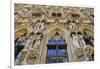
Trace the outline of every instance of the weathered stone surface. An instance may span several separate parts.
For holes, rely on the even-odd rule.
[[[92,59],[94,59],[93,54],[94,56],[94,42],[93,44],[94,39],[91,40],[89,37],[95,38],[94,37],[94,10],[93,8],[79,7],[60,6],[51,6],[41,5],[37,5],[29,4],[31,5],[25,4],[15,4],[15,12],[14,10],[15,16],[14,15],[15,25],[15,40],[16,38],[23,39],[21,38],[26,39],[28,36],[30,40],[30,44],[21,51],[21,54],[18,65],[19,64],[23,64],[22,63],[25,57],[26,59],[26,64],[31,64],[46,63],[47,55],[47,48],[48,40],[53,37],[53,35],[58,31],[61,36],[61,37],[65,39],[67,46],[68,58],[67,56],[66,62],[84,61],[94,60]],[[78,33],[78,32],[81,32],[81,38]],[[71,33],[74,33],[74,35],[71,35]],[[87,45],[93,45],[88,47]],[[26,34],[25,36],[23,35]],[[68,60],[70,61],[67,61]]]

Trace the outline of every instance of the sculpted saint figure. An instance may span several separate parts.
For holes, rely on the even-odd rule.
[[[34,33],[38,33],[40,24],[41,23],[37,22],[34,27],[33,29]]]
[[[44,23],[43,21],[40,25],[39,30],[39,31],[41,34],[44,30]]]
[[[38,49],[40,45],[41,41],[41,35],[37,35],[35,39],[34,49]]]
[[[72,43],[75,49],[80,48],[78,41],[77,35],[76,37],[73,33],[72,35]]]

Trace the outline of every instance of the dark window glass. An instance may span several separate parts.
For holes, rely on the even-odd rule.
[[[59,63],[66,62],[66,57],[58,57],[58,61]]]
[[[56,57],[51,57],[49,58],[48,58],[47,62],[50,63],[56,63],[57,62]]]
[[[49,46],[48,44],[48,50],[52,49],[56,49],[56,45],[54,45],[50,44]]]

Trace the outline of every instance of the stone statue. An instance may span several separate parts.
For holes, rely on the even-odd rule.
[[[73,27],[71,23],[69,23],[69,30],[72,31],[73,31]]]
[[[78,41],[77,35],[76,37],[73,33],[72,35],[72,42],[74,49],[80,48]]]
[[[75,23],[74,24],[76,32],[79,31],[78,25]]]
[[[73,22],[71,22],[72,27],[73,31],[73,32],[77,32],[78,30],[78,28],[74,20]]]
[[[80,43],[83,48],[87,47],[86,46],[85,41],[83,39],[82,35],[79,35]]]
[[[41,23],[37,22],[34,27],[33,29],[34,33],[38,33],[40,25],[40,24]]]
[[[44,28],[44,23],[43,21],[40,25],[39,32],[42,33],[43,32],[45,27]]]
[[[39,48],[41,41],[41,34],[40,34],[36,36],[35,40],[34,49],[39,49]]]

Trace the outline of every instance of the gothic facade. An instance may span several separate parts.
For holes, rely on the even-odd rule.
[[[14,51],[14,61],[15,65],[34,64],[39,64],[54,63],[73,62],[74,62],[93,61],[94,59],[94,10],[93,8],[81,7],[62,6],[53,6],[43,5],[25,4],[17,4],[17,2],[14,6],[14,30],[15,34],[14,36],[15,40]]]

